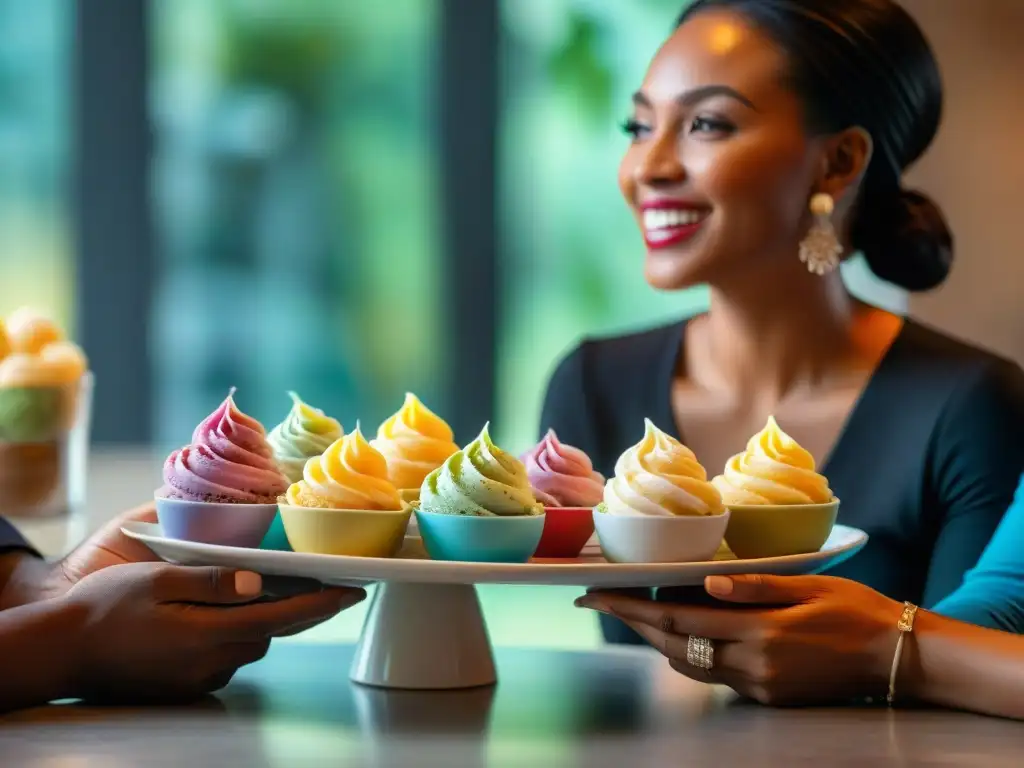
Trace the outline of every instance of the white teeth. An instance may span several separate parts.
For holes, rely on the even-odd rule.
[[[647,209],[642,216],[645,229],[651,231],[696,224],[706,216],[705,212],[688,209]]]

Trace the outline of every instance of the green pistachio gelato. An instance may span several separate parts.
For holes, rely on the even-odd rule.
[[[61,431],[64,415],[64,392],[58,387],[5,387],[0,389],[0,442],[25,443],[46,442],[56,439]]]
[[[342,425],[337,421],[325,415],[323,411],[304,403],[296,393],[288,392],[294,403],[285,420],[276,426],[270,433],[267,438],[276,460],[282,471],[292,483],[302,480],[304,467],[308,459],[319,456],[337,440],[343,437]]]
[[[427,476],[420,490],[420,508],[429,512],[457,515],[482,516],[518,516],[537,515],[543,513],[543,506],[537,502],[531,489],[525,466],[519,459],[497,447],[493,442],[485,425],[479,436],[463,449],[454,454],[440,467]]]

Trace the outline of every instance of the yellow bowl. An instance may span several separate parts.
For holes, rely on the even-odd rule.
[[[753,559],[811,553],[819,551],[828,538],[836,521],[839,507],[839,498],[828,503],[800,505],[729,505],[730,517],[724,537],[728,545],[738,559]]]
[[[417,487],[418,488],[406,489],[399,489],[398,493],[402,501],[411,505],[414,502],[419,501],[421,488]]]
[[[300,507],[283,504],[279,507],[284,530],[294,552],[365,557],[393,557],[402,546],[412,509],[406,506],[396,511],[364,510],[348,510]]]

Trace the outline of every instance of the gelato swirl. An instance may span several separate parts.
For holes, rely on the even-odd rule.
[[[289,487],[284,501],[293,506],[320,508],[359,510],[401,510],[402,503],[397,491],[387,478],[387,465],[383,456],[366,441],[357,424],[355,431],[333,442],[322,455],[308,460],[303,471],[303,479]]]
[[[594,470],[591,460],[581,449],[561,443],[553,429],[549,430],[543,439],[531,450],[522,456],[532,488],[537,499],[547,507],[594,507],[602,501],[605,478]]]
[[[307,404],[294,392],[288,392],[294,404],[285,420],[272,429],[268,438],[274,457],[286,477],[293,483],[302,479],[305,465],[308,459],[321,455],[334,442],[344,435],[341,424],[336,420],[325,415],[323,411]]]
[[[77,383],[87,369],[87,362],[84,354],[78,346],[68,341],[59,341],[48,345],[38,353],[15,352],[0,360],[0,389],[13,388],[28,388],[61,387]]]
[[[14,351],[29,354],[39,354],[46,346],[65,340],[64,334],[56,324],[42,314],[28,307],[23,307],[16,310],[6,319],[6,333],[11,347]]]
[[[496,447],[489,434],[489,425],[485,424],[479,436],[463,449],[453,454],[442,465],[427,476],[420,491],[420,507],[426,511],[445,514],[476,516],[514,516],[537,515],[543,513],[543,505],[537,503],[530,486],[526,468],[516,457]]]
[[[403,405],[400,410],[380,425],[376,438],[370,442],[387,460],[389,478],[398,489],[419,489],[427,475],[436,469],[460,448],[454,441],[453,432],[447,423],[430,410],[412,393],[407,393]]]
[[[275,462],[262,425],[256,420],[240,411],[233,401],[234,388],[222,404],[195,429],[191,444],[171,453],[165,462],[163,472],[165,485],[156,493],[160,497],[190,501],[225,503],[276,503],[278,496],[284,492],[288,483]]]
[[[723,473],[712,480],[727,505],[769,504],[774,505],[814,504],[832,502],[833,495],[826,478],[817,473],[814,457],[780,428],[773,417],[769,417],[766,426],[749,440],[745,451],[730,458]]]
[[[719,492],[707,479],[707,473],[691,450],[656,427],[649,419],[645,419],[645,434],[641,441],[624,452],[617,461],[614,475],[605,486],[603,508],[606,513],[621,515],[656,515],[661,516],[684,515],[696,516],[721,514],[724,510]]]

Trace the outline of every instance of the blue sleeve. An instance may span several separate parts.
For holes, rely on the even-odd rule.
[[[938,613],[973,624],[1024,635],[1024,555],[1021,548],[1024,543],[1024,477],[1022,477],[1014,500],[975,567],[968,571],[961,586],[935,606],[934,610]]]
[[[27,542],[9,522],[0,516],[0,552],[11,549],[31,549]]]

